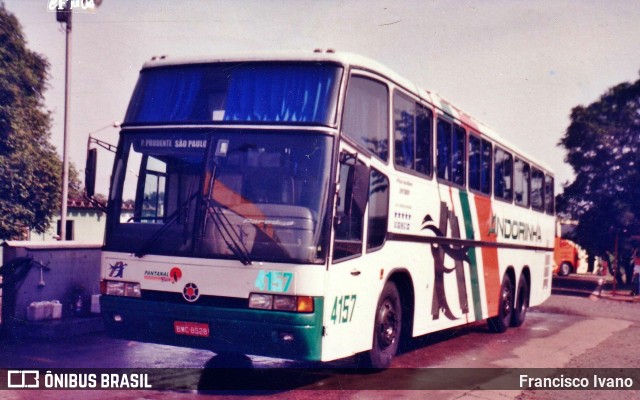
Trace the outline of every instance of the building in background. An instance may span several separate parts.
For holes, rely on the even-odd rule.
[[[105,221],[105,213],[85,199],[69,199],[67,203],[66,240],[76,240],[86,242],[100,242],[104,239]],[[44,233],[37,233],[29,230],[26,240],[35,241],[53,241],[58,240],[60,229],[60,217],[58,213],[54,218],[48,230]]]

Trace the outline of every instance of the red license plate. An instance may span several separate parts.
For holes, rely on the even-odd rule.
[[[205,323],[201,323],[178,321],[174,321],[174,331],[176,334],[183,335],[202,337],[209,337],[210,333],[209,325]]]

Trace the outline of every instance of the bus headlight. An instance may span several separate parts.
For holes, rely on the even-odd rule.
[[[272,309],[273,299],[272,295],[256,293],[251,293],[249,299],[249,308],[266,309]]]
[[[102,294],[116,296],[134,297],[141,298],[141,289],[139,283],[104,280],[101,283],[101,290]]]
[[[272,310],[279,311],[286,311],[304,313],[310,313],[314,311],[313,301],[313,297],[309,296],[299,296],[279,295],[275,295],[259,293],[251,293],[249,297],[249,308]]]
[[[296,297],[292,296],[288,296],[276,295],[274,298],[274,310],[291,311],[296,311],[297,307],[296,301]]]
[[[141,291],[140,284],[136,283],[125,283],[125,284],[124,296],[131,297],[141,297]]]
[[[105,282],[106,286],[105,293],[103,293],[107,295],[120,296],[124,296],[124,286],[125,286],[124,282],[106,281]]]

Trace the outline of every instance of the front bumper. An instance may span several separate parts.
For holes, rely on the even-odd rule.
[[[123,297],[102,295],[101,300],[101,308],[107,334],[116,338],[194,348],[208,349],[217,353],[229,352],[299,360],[319,361],[321,357],[323,298],[314,298],[314,313],[295,313],[244,308],[230,308],[192,304],[182,304]],[[174,323],[177,321],[209,324],[209,337],[188,336],[174,333]]]

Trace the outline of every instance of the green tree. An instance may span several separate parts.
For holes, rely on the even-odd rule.
[[[48,63],[44,57],[28,49],[21,27],[15,16],[10,13],[0,3],[0,239],[20,238],[25,228],[44,233],[57,209],[59,209],[60,191],[61,162],[54,148],[49,141],[50,137],[51,117],[49,112],[45,110],[43,93],[46,87]]]
[[[572,166],[576,176],[573,182],[565,186],[564,193],[559,196],[558,210],[565,216],[578,221],[578,225],[573,234],[573,239],[592,254],[603,255],[608,251],[613,253],[617,237],[620,250],[629,252],[629,236],[640,228],[640,79],[632,83],[622,83],[610,89],[597,101],[586,107],[582,106],[575,107],[571,114],[571,122],[564,136],[558,144],[567,150],[566,161]]]
[[[84,198],[84,187],[80,179],[78,170],[76,168],[74,163],[70,162],[69,165],[69,186],[68,195],[69,199],[73,199],[75,200]]]

